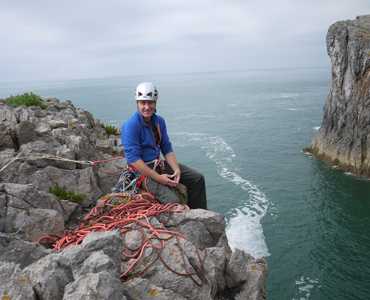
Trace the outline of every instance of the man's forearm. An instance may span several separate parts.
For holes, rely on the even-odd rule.
[[[169,164],[173,171],[174,172],[172,176],[173,180],[177,183],[179,183],[181,176],[181,172],[175,155],[174,152],[169,152],[165,157],[167,163]]]
[[[174,152],[168,152],[170,153],[166,154],[165,159],[166,161],[170,166],[174,172],[177,170],[179,170],[179,166],[175,155]]]

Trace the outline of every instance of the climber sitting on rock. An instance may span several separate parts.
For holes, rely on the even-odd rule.
[[[156,88],[152,83],[144,82],[137,86],[135,94],[135,99],[138,110],[123,124],[122,129],[121,138],[126,158],[127,164],[144,176],[141,186],[154,195],[157,200],[163,204],[172,203],[178,203],[179,199],[174,189],[179,182],[186,186],[188,195],[188,206],[192,209],[200,208],[207,209],[205,181],[204,176],[200,173],[184,165],[178,163],[174,153],[168,136],[164,119],[155,113],[158,96],[158,92]],[[160,152],[164,156],[165,162],[160,157]]]

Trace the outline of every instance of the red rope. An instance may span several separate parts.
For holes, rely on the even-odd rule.
[[[200,267],[194,273],[190,273],[187,269],[185,259],[179,241],[178,237],[185,239],[184,236],[179,233],[163,229],[163,224],[168,223],[171,212],[182,212],[190,210],[187,206],[183,205],[184,209],[179,210],[171,208],[180,205],[176,203],[160,204],[151,194],[139,194],[134,196],[120,195],[115,195],[110,197],[97,206],[92,209],[89,214],[76,221],[77,228],[73,230],[68,227],[63,236],[45,236],[40,238],[38,242],[46,247],[58,250],[74,245],[79,245],[89,232],[103,232],[116,229],[120,229],[125,246],[130,251],[135,252],[131,254],[123,252],[124,260],[129,260],[135,258],[134,263],[120,276],[125,282],[144,273],[156,260],[160,259],[167,268],[178,275],[189,276],[197,285],[202,286],[205,280],[204,262],[206,255],[206,250],[203,260],[196,247],[196,252],[200,262]],[[161,255],[166,240],[176,238],[185,268],[185,272],[181,273],[171,269]],[[141,258],[145,249],[149,247],[153,248],[157,254],[156,258],[144,269],[137,274],[128,278],[128,273]],[[137,229],[141,234],[141,243],[139,247],[135,249],[129,248],[125,242],[125,237],[126,233]],[[203,279],[200,284],[193,276],[201,271],[203,272]],[[150,225],[151,218],[155,218],[159,221],[160,226],[155,228]],[[112,201],[116,198],[125,198],[124,202],[117,205]],[[160,221],[157,216],[162,213],[166,213],[167,217],[165,221]],[[161,246],[155,246],[153,243],[154,239],[160,241]],[[164,238],[159,234],[170,234],[169,238]],[[148,229],[150,233],[148,236],[144,233],[144,228]],[[134,222],[135,227],[131,226]]]
[[[103,172],[103,173],[112,174],[116,173],[121,172],[127,168],[124,168],[120,170],[111,172],[110,172],[99,169],[96,165],[98,163],[110,161],[121,159],[123,159],[126,157],[117,157],[119,158],[115,158],[104,160],[91,162],[87,162],[90,164],[97,170]]]

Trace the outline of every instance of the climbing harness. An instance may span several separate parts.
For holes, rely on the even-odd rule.
[[[124,261],[134,260],[130,266],[120,277],[124,283],[142,274],[153,264],[159,259],[170,270],[178,275],[189,276],[197,285],[202,286],[205,281],[205,276],[204,263],[206,256],[206,249],[204,249],[204,257],[201,257],[197,247],[195,247],[199,262],[199,268],[191,274],[188,270],[186,261],[179,241],[179,237],[185,239],[184,236],[176,232],[167,230],[163,227],[169,220],[170,214],[182,212],[190,210],[188,206],[174,203],[170,203],[163,205],[157,202],[155,198],[148,194],[144,195],[139,194],[134,196],[122,195],[117,194],[108,198],[92,209],[89,214],[72,223],[64,232],[64,236],[43,236],[37,242],[48,248],[59,250],[66,248],[72,245],[80,245],[89,232],[104,232],[119,229],[121,232],[125,248],[128,252],[123,252]],[[181,255],[182,261],[186,272],[181,273],[174,270],[169,267],[168,261],[171,257],[163,257],[162,252],[165,245],[165,241],[175,238]],[[135,275],[131,275],[130,270],[137,264],[143,255],[146,248],[151,248],[156,252],[156,257],[142,270]],[[137,231],[141,233],[141,244],[138,248],[132,249],[126,245],[125,238],[131,231]],[[153,218],[157,218],[158,222],[151,222],[154,224],[160,224],[155,227],[150,223]],[[120,204],[114,203],[118,197],[124,200]],[[202,277],[202,282],[199,283],[199,277]],[[71,228],[75,225],[75,229]]]
[[[146,185],[147,176],[141,174],[136,168],[130,165],[124,170],[123,170],[121,175],[117,183],[111,190],[114,193],[124,193],[128,195],[135,195],[139,193],[139,188],[142,188],[142,183],[144,182],[145,189],[148,191],[147,184]],[[152,170],[156,170],[158,166],[160,173],[163,174],[166,172],[165,169],[164,160],[160,157],[145,163],[149,166],[153,165]],[[155,196],[155,192],[154,194],[153,196]]]
[[[125,170],[123,170],[121,175],[119,178],[117,184],[110,190],[114,193],[125,193],[128,195],[135,195],[139,193],[138,187],[139,188],[140,187],[141,179],[141,175],[138,171],[134,171],[133,168],[128,166]]]

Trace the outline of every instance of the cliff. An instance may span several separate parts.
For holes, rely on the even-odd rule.
[[[370,51],[370,15],[357,16],[355,20],[340,21],[330,26],[326,39],[327,51],[331,61],[331,70],[332,74],[330,91],[326,101],[322,125],[315,135],[309,149],[314,158],[324,161],[328,164],[360,176],[370,177]]]
[[[119,199],[125,198],[120,194],[106,195],[118,181],[119,172],[111,174],[99,171],[85,161],[104,161],[97,164],[98,169],[111,172],[118,171],[126,166],[124,159],[106,161],[123,156],[124,152],[118,135],[108,135],[103,125],[88,112],[74,107],[71,101],[61,102],[57,99],[44,99],[46,110],[38,106],[18,106],[0,102],[0,299],[118,299],[218,299],[266,299],[264,283],[268,272],[266,258],[254,258],[249,254],[236,248],[231,250],[227,241],[224,216],[208,210],[181,211],[184,207],[179,205],[153,215],[137,217],[133,222],[127,222],[128,216],[119,214],[120,226],[104,232],[92,232],[95,226],[109,227],[111,216],[95,224],[94,221],[121,207]],[[61,250],[47,249],[37,242],[40,237],[49,236],[57,240],[65,234],[76,235],[79,230],[66,226],[77,220],[83,234],[76,245],[63,246]],[[61,200],[49,190],[55,188],[57,183],[61,187],[66,186],[67,190],[85,196],[81,202]],[[104,211],[96,213],[92,210],[97,203],[106,203]],[[134,200],[128,204],[138,205]]]

